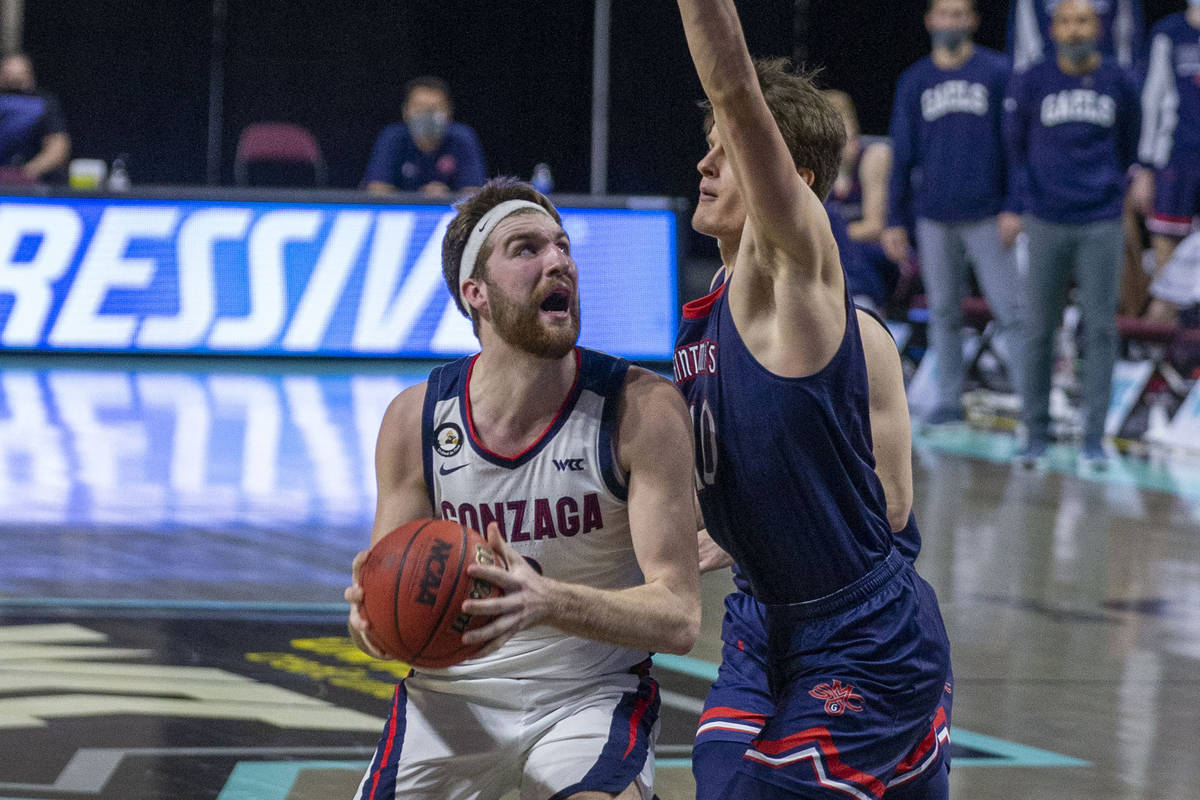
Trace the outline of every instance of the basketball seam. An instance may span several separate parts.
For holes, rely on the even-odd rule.
[[[405,646],[405,638],[400,629],[399,620],[399,610],[397,602],[400,596],[400,585],[403,578],[409,552],[422,530],[435,520],[431,520],[426,522],[411,535],[397,569],[392,594],[392,620],[396,635],[396,641]]]
[[[442,623],[449,610],[460,578],[463,574],[468,544],[467,529],[465,523],[460,523],[460,534],[461,538],[460,549],[460,559],[453,582],[449,590],[449,597],[443,605],[441,612],[436,621],[430,628],[430,633],[423,645],[413,656],[414,661],[419,658],[441,630]]]

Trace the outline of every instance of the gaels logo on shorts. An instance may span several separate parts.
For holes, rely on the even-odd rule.
[[[452,422],[446,422],[437,428],[434,435],[434,448],[441,456],[450,457],[458,453],[462,446],[463,436],[461,429],[458,425]]]
[[[825,701],[825,712],[833,716],[840,716],[847,710],[854,712],[862,711],[862,707],[857,701],[863,700],[862,696],[856,693],[853,686],[848,685],[844,686],[836,679],[831,683],[821,683],[814,687],[809,693],[814,698]]]

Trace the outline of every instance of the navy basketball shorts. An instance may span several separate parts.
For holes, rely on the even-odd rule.
[[[1200,213],[1200,157],[1194,154],[1181,154],[1172,158],[1165,168],[1155,171],[1155,193],[1153,214],[1146,221],[1147,228],[1152,232],[1175,237],[1185,237],[1192,231],[1194,217]]]
[[[693,753],[698,798],[852,797],[864,800],[883,798],[937,798],[947,796],[952,682],[948,643],[933,589],[894,551],[884,564],[847,589],[810,603],[779,606],[761,604],[743,591],[726,598],[722,664],[702,714]]]

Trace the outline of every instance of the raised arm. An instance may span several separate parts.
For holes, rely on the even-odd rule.
[[[841,289],[841,268],[822,203],[799,173],[763,95],[732,0],[678,0],[688,44],[699,78],[713,110],[716,136],[734,173],[748,219],[739,252],[757,251],[751,267],[765,269],[788,279],[821,281]]]
[[[466,601],[464,611],[497,616],[491,623],[462,637],[466,643],[490,641],[486,649],[495,648],[515,632],[537,624],[549,624],[567,633],[635,649],[682,654],[690,650],[699,634],[700,614],[698,561],[695,528],[691,423],[681,396],[669,382],[643,369],[631,368],[626,380],[618,433],[618,461],[629,476],[628,510],[633,548],[645,583],[616,591],[550,579],[532,571],[490,527],[488,541],[505,555],[510,571],[472,564],[467,573],[497,583],[507,594],[495,599]]]
[[[425,483],[421,450],[421,415],[426,384],[422,383],[406,390],[394,399],[385,413],[377,440],[375,458],[377,493],[377,506],[370,539],[371,546],[402,524],[418,519],[433,517],[433,512]],[[363,594],[359,580],[361,565],[368,551],[360,551],[352,563],[352,585],[344,591],[346,600],[351,603],[349,630],[352,638],[360,649],[375,657],[383,657],[382,653],[369,639],[369,630],[361,608]]]

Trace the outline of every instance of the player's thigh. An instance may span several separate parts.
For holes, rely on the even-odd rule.
[[[521,710],[500,708],[467,699],[460,695],[431,690],[418,679],[410,678],[405,681],[406,695],[403,704],[397,704],[395,723],[389,725],[360,789],[373,787],[365,796],[374,799],[391,797],[421,800],[489,800],[500,797],[519,783],[519,772],[512,766],[518,757],[515,733],[520,728]]]
[[[658,733],[658,712],[660,703],[657,684],[648,676],[612,675],[581,684],[567,696],[548,694],[539,699],[541,712],[535,739],[526,751],[522,783],[521,800],[543,800],[550,797],[572,797],[592,793],[605,798],[616,796],[651,800],[654,775],[654,747]]]

